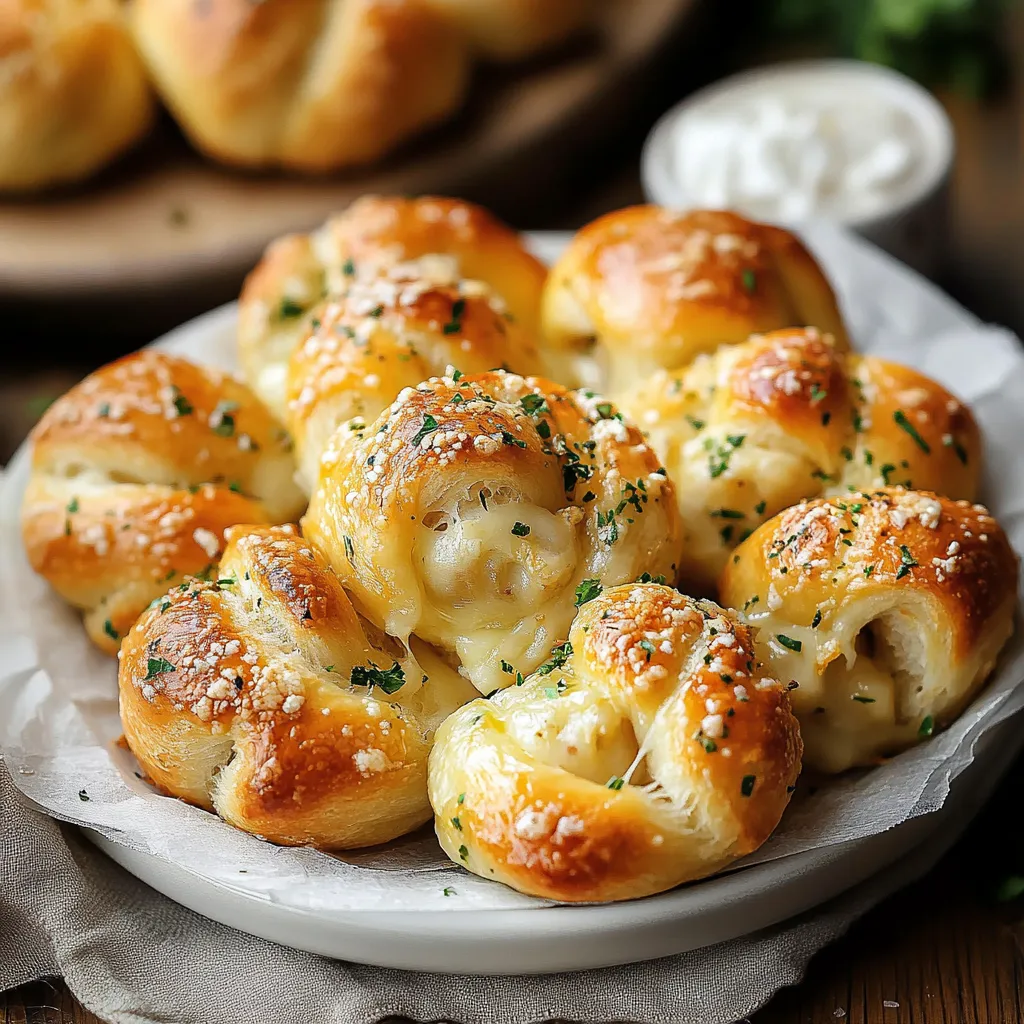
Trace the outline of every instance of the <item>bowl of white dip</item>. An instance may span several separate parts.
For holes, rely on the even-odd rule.
[[[942,251],[947,187],[954,154],[954,136],[948,116],[932,94],[899,72],[855,60],[821,60],[779,64],[734,75],[687,97],[659,120],[644,146],[641,175],[648,200],[673,208],[730,208],[755,219],[797,228],[811,220],[826,219],[852,228],[919,270],[933,272]]]

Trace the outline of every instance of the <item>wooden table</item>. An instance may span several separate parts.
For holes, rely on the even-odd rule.
[[[802,985],[782,992],[753,1018],[753,1024],[981,1024],[1024,1023],[1024,903],[994,902],[992,890],[1012,872],[1024,873],[1024,830],[1017,815],[1024,778],[1023,758],[961,841],[925,879],[883,903],[856,925],[845,938],[815,957]],[[1024,334],[1024,79],[1024,20],[1014,30],[1019,75],[1009,91],[988,105],[951,98],[946,102],[957,128],[959,150],[954,182],[950,243],[943,283],[958,298],[986,318],[1003,322]],[[598,213],[642,199],[633,156],[615,174],[602,173],[599,187],[593,187],[593,174],[580,165],[581,199],[552,212],[540,227],[574,227]],[[61,982],[30,985],[0,997],[3,1024],[95,1024],[98,1019],[77,1005]],[[0,382],[0,461],[30,425],[33,414],[25,399],[53,395],[70,383],[77,370],[41,370],[16,382]]]

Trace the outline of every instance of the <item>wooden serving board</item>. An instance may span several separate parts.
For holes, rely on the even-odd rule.
[[[270,239],[287,231],[309,229],[360,194],[445,192],[473,197],[487,195],[481,183],[498,175],[512,183],[523,161],[549,158],[571,144],[573,125],[600,124],[607,105],[623,92],[662,39],[674,32],[698,0],[599,0],[595,25],[588,33],[558,52],[515,68],[480,70],[466,108],[452,123],[405,147],[383,164],[333,178],[300,178],[277,175],[249,175],[218,166],[194,152],[168,119],[129,157],[97,179],[64,193],[0,202],[0,299],[21,300],[123,298],[209,288],[213,280],[236,285]]]

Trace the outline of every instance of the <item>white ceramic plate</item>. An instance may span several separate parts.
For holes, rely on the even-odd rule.
[[[86,829],[85,835],[128,871],[173,900],[215,921],[284,945],[343,960],[391,968],[478,975],[541,974],[597,968],[663,957],[749,934],[813,908],[927,846],[947,848],[965,828],[1013,760],[1021,745],[1020,730],[1010,721],[996,731],[962,775],[940,812],[916,818],[879,835],[751,867],[649,898],[616,904],[434,913],[401,911],[328,913],[290,908],[190,873],[155,856],[142,854]]]
[[[916,817],[874,835],[792,854],[646,899],[603,906],[545,906],[529,901],[503,910],[444,900],[444,911],[310,909],[243,884],[234,884],[133,846],[113,828],[85,833],[122,866],[167,896],[210,918],[273,941],[341,959],[388,967],[472,974],[526,974],[585,969],[660,957],[734,938],[800,913],[859,883],[927,842],[931,846],[951,841],[1004,770],[1024,739],[1009,722],[983,737],[972,762],[957,779],[940,811]],[[875,338],[926,337],[929,331],[976,327],[976,321],[940,293],[879,254],[850,251],[850,260],[869,258],[915,291],[912,305],[877,303],[853,318],[860,329]],[[226,306],[179,328],[160,342],[164,347],[208,354],[229,352],[236,313]],[[12,463],[2,505],[14,509],[28,470],[25,450]],[[41,805],[72,820],[83,821],[82,805],[62,807],[39,790]],[[565,244],[564,236],[534,238],[537,253],[548,260]],[[298,884],[316,888],[315,877]],[[28,660],[26,673],[37,672]],[[101,735],[117,735],[108,728]]]

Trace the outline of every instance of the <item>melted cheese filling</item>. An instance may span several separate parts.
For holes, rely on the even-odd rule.
[[[514,677],[501,669],[503,659],[525,676],[542,662],[554,644],[564,638],[575,609],[570,596],[582,569],[577,528],[566,517],[525,501],[507,489],[480,487],[470,496],[434,509],[423,517],[414,545],[425,597],[417,632],[453,644],[469,678],[485,693],[513,682]]]
[[[923,717],[917,713],[924,684],[913,672],[901,666],[901,650],[891,642],[883,619],[868,623],[857,630],[837,627],[821,635],[812,628],[768,621],[760,623],[768,640],[772,668],[782,681],[799,681],[790,694],[805,744],[805,763],[829,772],[842,771],[855,765],[869,764],[886,755],[895,753],[916,741]],[[833,638],[836,634],[854,637],[851,643],[843,643]]]

